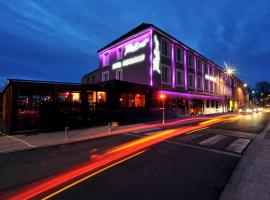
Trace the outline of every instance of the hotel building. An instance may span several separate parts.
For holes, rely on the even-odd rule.
[[[234,97],[234,87],[236,80],[240,88],[243,84],[241,80],[233,76],[228,76],[224,70],[219,66],[196,51],[187,46],[177,39],[152,24],[147,24],[143,23],[99,50],[98,49],[99,62],[99,66],[97,70],[85,75],[82,79],[82,84],[92,84],[114,80],[124,81],[146,85],[152,87],[156,93],[151,100],[154,108],[159,94],[165,94],[167,103],[168,110],[175,111],[177,115],[204,114],[226,112],[230,108],[236,107],[244,104]],[[123,93],[119,98],[120,106],[135,106],[131,103],[125,103],[134,101],[136,94],[128,93]]]

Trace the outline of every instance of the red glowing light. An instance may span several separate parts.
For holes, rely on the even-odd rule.
[[[166,95],[164,94],[160,94],[160,99],[165,99],[166,97]]]

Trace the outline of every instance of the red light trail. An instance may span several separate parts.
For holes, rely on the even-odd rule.
[[[183,127],[161,131],[155,134],[148,136],[117,146],[107,151],[102,154],[91,157],[93,159],[81,165],[74,167],[69,170],[53,176],[49,177],[13,191],[3,196],[3,199],[8,199],[17,200],[39,198],[43,196],[48,196],[42,199],[46,199],[51,198],[64,190],[77,184],[86,179],[85,177],[89,178],[101,172],[137,155],[138,152],[141,152],[150,147],[154,145],[162,142],[170,138],[191,132],[193,132],[196,130],[205,128],[211,125],[229,120],[237,120],[237,117],[233,118],[232,115],[223,115],[223,116],[212,119],[208,117],[198,117],[198,119],[207,118],[208,120],[200,123],[197,125],[191,125]],[[186,119],[182,121],[190,121],[190,119]],[[170,123],[174,124],[175,122]],[[227,116],[231,116],[227,118]],[[0,199],[2,199],[1,195]]]

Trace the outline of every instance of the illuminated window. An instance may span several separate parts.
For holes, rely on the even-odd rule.
[[[161,54],[167,57],[169,57],[170,56],[169,43],[168,41],[163,38],[162,37],[161,44]]]
[[[123,69],[117,69],[116,72],[116,80],[123,80]]]
[[[194,88],[194,75],[193,74],[189,74],[188,79],[189,77],[189,88],[192,89]]]
[[[97,92],[97,102],[100,103],[105,103],[106,101],[106,92]]]
[[[176,54],[176,61],[180,63],[183,63],[183,49],[181,47],[177,47]]]
[[[70,101],[69,98],[70,100],[69,96],[70,98],[70,92],[66,91],[68,92],[60,93],[58,93],[58,101],[61,102],[66,102]]]
[[[120,99],[120,106],[123,107],[133,107],[134,100],[133,98],[133,94],[131,93],[122,93]]]
[[[88,103],[92,104],[96,102],[96,92],[88,92]]]
[[[124,93],[122,93],[119,100],[120,102],[120,107],[145,107],[145,95],[143,94]]]
[[[184,74],[182,70],[178,69],[176,69],[176,82],[177,86],[183,86],[184,80],[183,82],[184,76]]]
[[[109,79],[109,71],[106,71],[102,72],[102,82],[110,80]]]
[[[143,94],[135,94],[134,102],[134,106],[137,107],[145,107],[145,95]]]
[[[74,102],[80,102],[80,93],[78,92],[72,92],[71,95],[71,101]]]
[[[162,66],[162,75],[161,73],[162,77],[162,83],[166,84],[170,84],[170,70],[169,66],[163,65]]]

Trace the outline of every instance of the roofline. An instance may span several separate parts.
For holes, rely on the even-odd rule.
[[[143,34],[143,33],[148,31],[148,29],[156,30],[158,32],[164,36],[168,37],[169,38],[174,41],[174,42],[179,44],[184,48],[191,51],[196,55],[202,58],[207,62],[212,65],[216,66],[218,68],[222,71],[225,71],[222,67],[216,64],[216,63],[209,59],[204,56],[195,50],[185,44],[173,36],[164,31],[156,26],[152,24],[148,24],[142,23],[142,24],[136,27],[130,31],[124,34],[115,40],[104,47],[98,50],[97,53],[100,53],[108,50],[122,43],[126,42],[126,41],[138,36],[139,35]],[[118,40],[125,35],[128,35],[131,31],[140,26],[144,24],[147,27],[145,28],[137,33],[136,33],[125,38],[124,39],[114,43],[114,41],[116,41]]]

